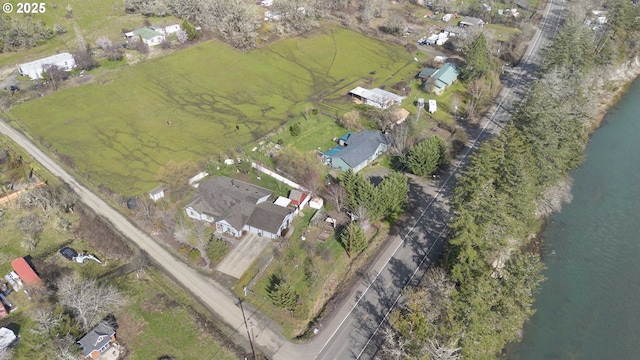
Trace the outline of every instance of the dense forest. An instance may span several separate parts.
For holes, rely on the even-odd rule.
[[[384,352],[387,358],[475,359],[496,358],[507,342],[517,341],[523,324],[533,313],[534,294],[543,278],[542,274],[543,264],[531,245],[544,217],[558,208],[559,203],[568,196],[568,172],[581,163],[590,131],[596,124],[596,109],[600,99],[612,86],[602,74],[612,73],[637,54],[640,44],[640,23],[634,20],[640,15],[640,10],[628,0],[616,0],[604,5],[608,10],[608,22],[598,30],[584,24],[594,6],[575,5],[570,9],[554,41],[546,50],[538,78],[512,116],[511,122],[494,138],[484,143],[472,157],[471,164],[460,176],[451,204],[454,217],[450,225],[450,237],[443,263],[430,269],[421,288],[411,290],[406,295],[406,305],[392,315]]]

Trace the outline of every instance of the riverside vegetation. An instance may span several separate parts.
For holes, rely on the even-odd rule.
[[[443,263],[430,269],[423,288],[408,291],[406,305],[392,315],[384,352],[386,358],[484,359],[497,357],[507,342],[517,341],[523,324],[533,313],[534,294],[543,278],[540,258],[531,245],[545,215],[558,208],[568,191],[567,182],[568,172],[581,164],[590,129],[597,125],[596,110],[600,98],[606,97],[612,85],[605,76],[623,66],[627,60],[635,57],[639,49],[640,24],[634,20],[640,13],[629,1],[618,0],[607,3],[609,23],[597,31],[583,25],[587,9],[596,8],[596,3],[573,5],[555,40],[547,49],[537,80],[500,134],[482,145],[459,180],[452,201],[453,220],[450,224],[451,235]]]

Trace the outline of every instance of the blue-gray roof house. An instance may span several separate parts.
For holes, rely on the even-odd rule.
[[[446,63],[435,71],[429,78],[425,81],[424,86],[425,91],[433,92],[437,95],[441,95],[447,87],[454,83],[457,79],[460,73],[452,63]]]
[[[333,168],[337,168],[346,171],[350,169],[354,172],[358,172],[365,167],[379,156],[388,150],[390,142],[381,131],[365,130],[359,133],[348,133],[340,138],[340,145],[333,148],[324,154],[323,158],[325,163]]]

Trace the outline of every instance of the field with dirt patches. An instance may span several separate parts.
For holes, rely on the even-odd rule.
[[[343,97],[349,89],[358,85],[377,86],[393,84],[393,77],[406,67],[414,67],[411,56],[401,47],[378,41],[343,28],[330,28],[308,37],[287,39],[248,53],[240,53],[221,43],[212,41],[160,58],[98,76],[91,84],[61,90],[57,93],[13,107],[10,114],[20,127],[51,150],[65,155],[80,173],[118,193],[128,196],[148,191],[157,185],[157,173],[169,160],[186,161],[206,158],[255,141],[288,121],[296,118],[319,101]]]

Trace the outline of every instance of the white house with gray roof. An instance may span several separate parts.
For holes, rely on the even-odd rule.
[[[274,239],[282,235],[283,230],[289,227],[294,215],[294,209],[277,205],[270,201],[273,192],[264,188],[238,180],[222,176],[218,176],[202,181],[186,207],[186,213],[190,218],[215,224],[216,231],[238,237],[242,236],[245,231]]]
[[[332,167],[346,171],[350,169],[354,172],[358,172],[372,162],[379,156],[387,151],[390,145],[389,141],[381,131],[365,130],[359,133],[354,133],[350,132],[346,134],[339,139],[339,146],[335,147],[323,154],[324,163]]]

